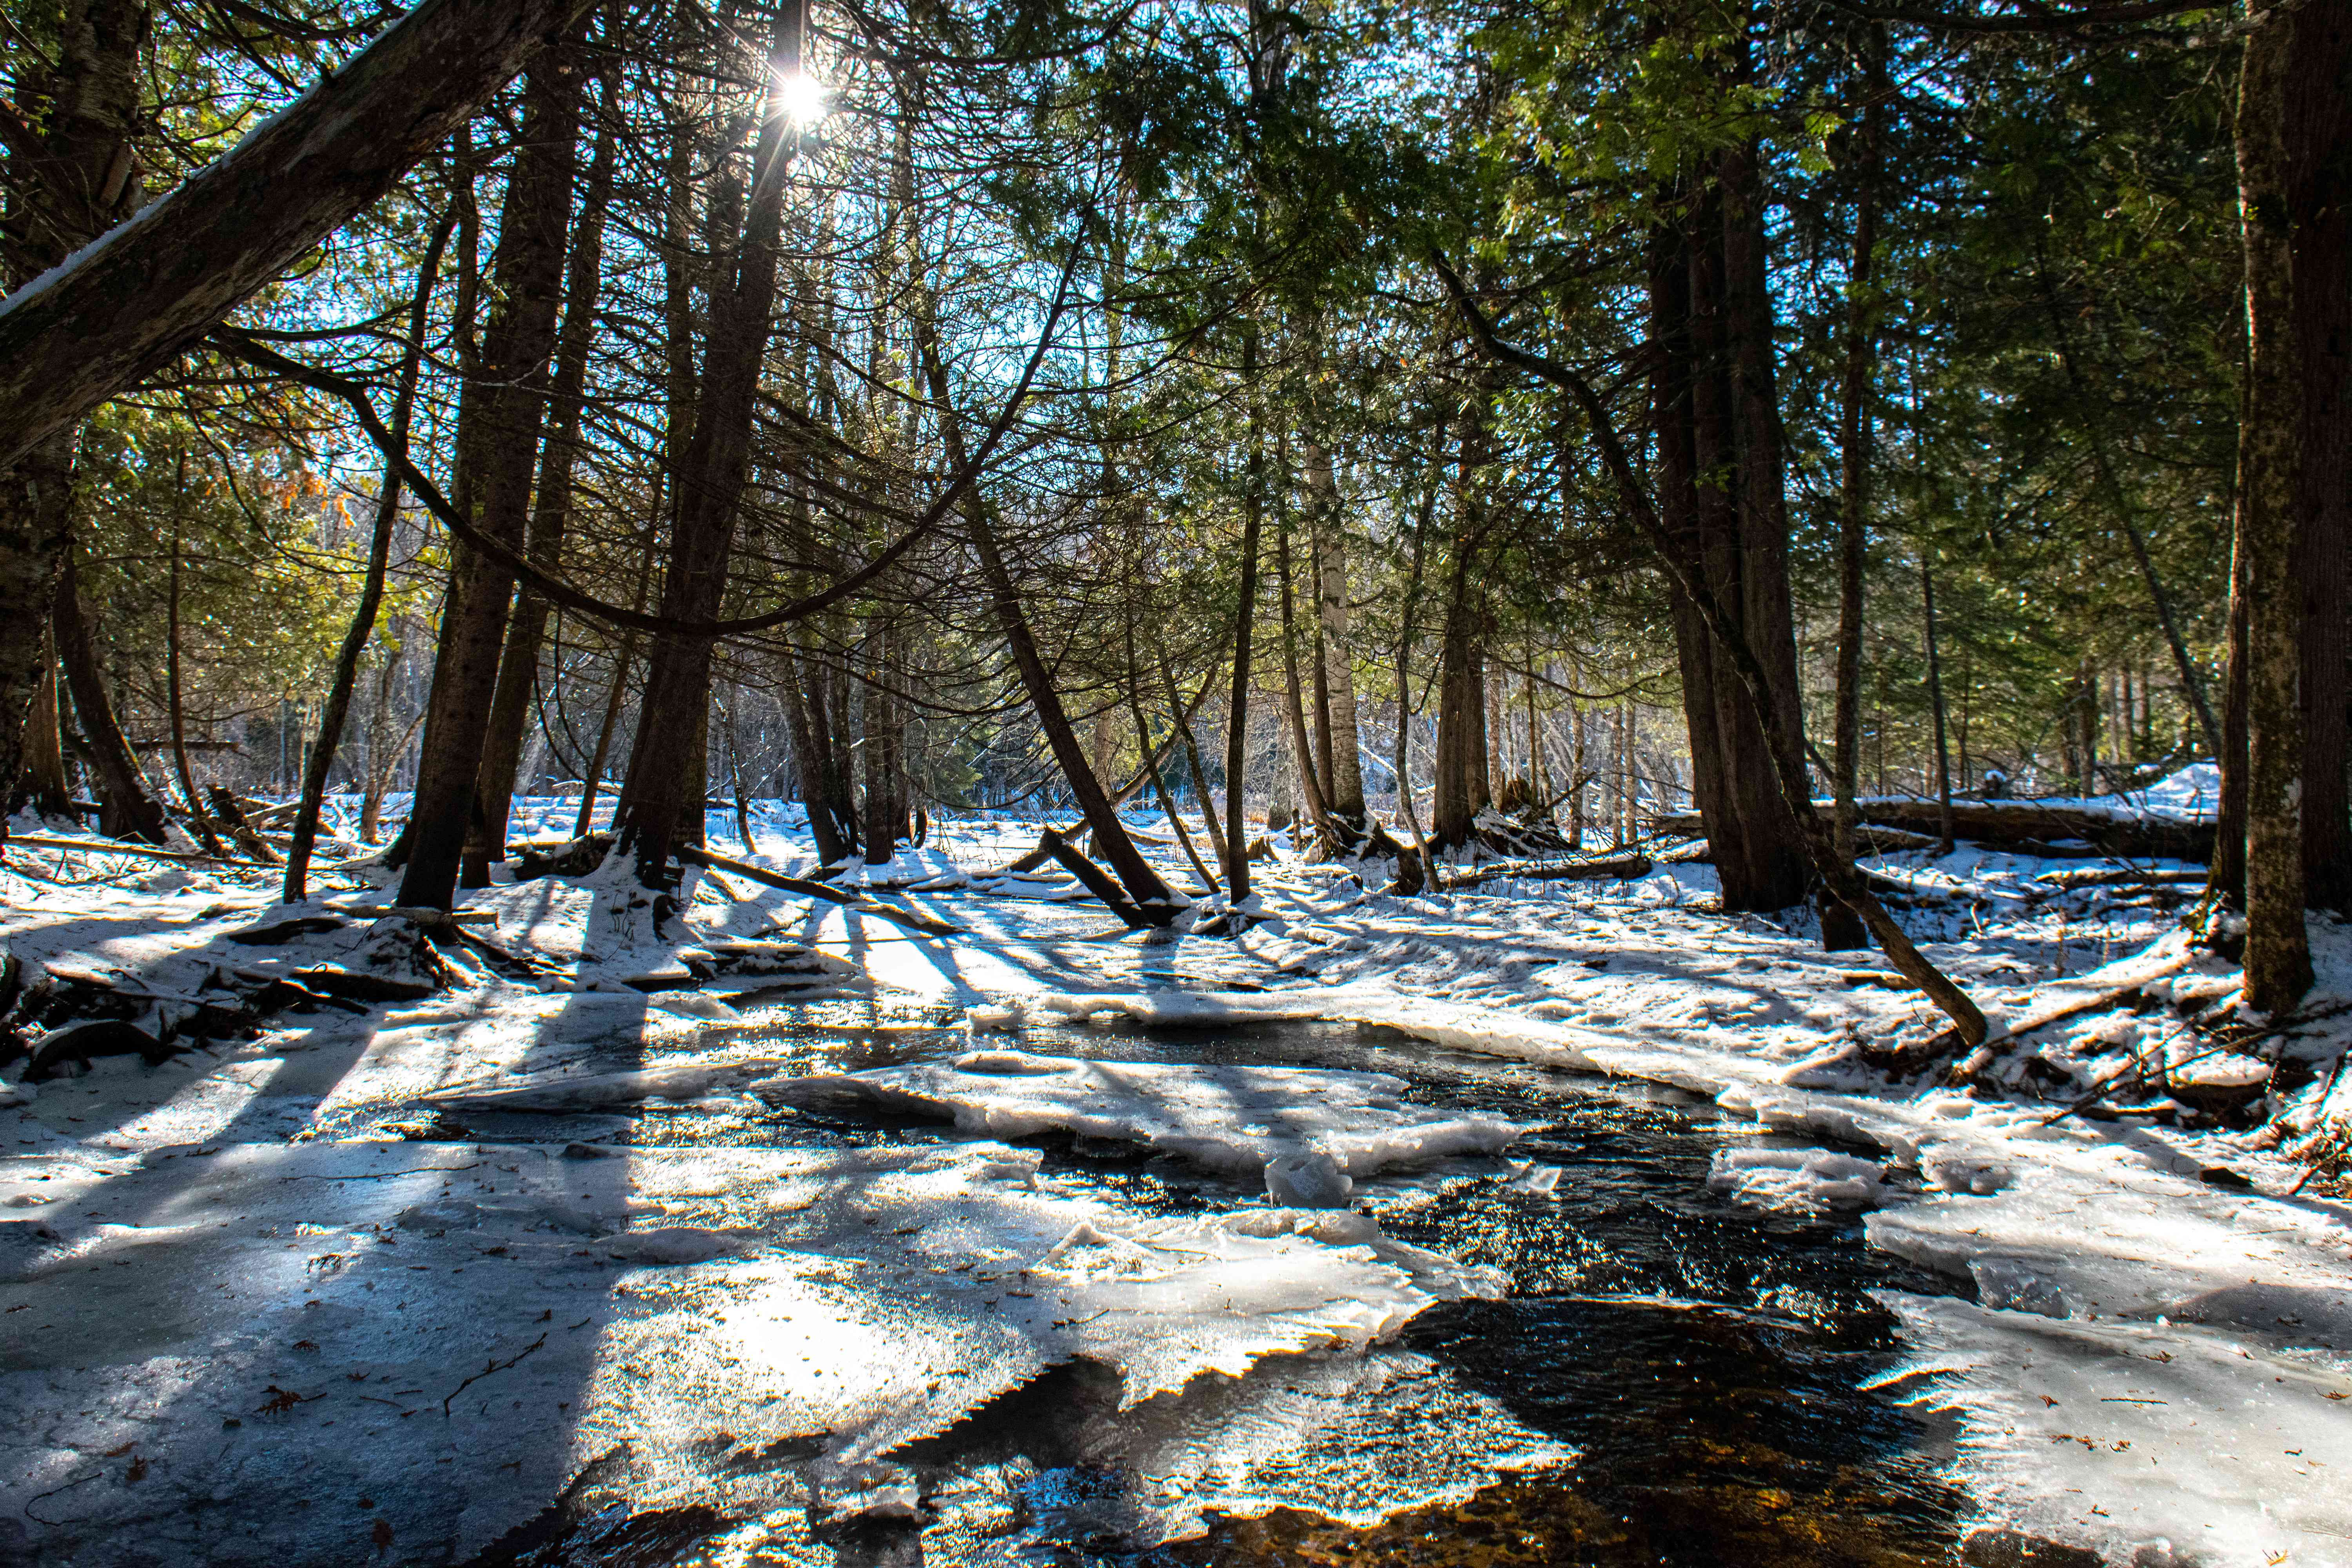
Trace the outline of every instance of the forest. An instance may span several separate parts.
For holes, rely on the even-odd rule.
[[[2352,1450],[2352,3],[2299,0],[4,0],[0,67],[0,1410],[12,1410],[0,1558],[111,1562],[984,1562],[1003,1539],[1056,1562],[2351,1563],[2352,1517],[2306,1455]],[[1558,1369],[1601,1345],[1657,1343],[1614,1436]],[[1846,1436],[1728,1414],[1759,1379]]]

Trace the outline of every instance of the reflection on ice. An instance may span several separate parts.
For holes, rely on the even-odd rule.
[[[1101,1061],[998,1050],[968,1052],[950,1062],[928,1062],[856,1073],[770,1079],[752,1085],[752,1092],[775,1104],[808,1109],[866,1109],[948,1119],[965,1131],[1016,1139],[1056,1129],[1087,1138],[1134,1142],[1216,1172],[1255,1174],[1276,1161],[1323,1154],[1347,1177],[1361,1178],[1392,1166],[1503,1149],[1528,1129],[1495,1116],[1456,1112],[1405,1102],[1406,1083],[1387,1074],[1305,1068]]]

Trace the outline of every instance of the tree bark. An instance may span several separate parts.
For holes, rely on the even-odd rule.
[[[16,81],[20,105],[47,104],[30,145],[13,145],[8,163],[12,190],[0,223],[9,247],[23,262],[6,275],[11,289],[61,260],[138,207],[142,189],[133,136],[140,123],[142,52],[152,19],[146,0],[71,0],[50,10],[58,24],[53,61],[26,50]],[[49,621],[69,542],[77,416],[0,459],[0,786],[16,786],[26,709],[36,686],[49,683],[49,702],[57,701]],[[0,423],[0,443],[22,434]],[[8,314],[13,300],[0,302],[0,321]],[[0,384],[15,366],[0,366]]]
[[[68,542],[57,587],[53,620],[59,658],[83,737],[90,748],[90,759],[101,805],[100,831],[110,837],[137,839],[159,847],[168,843],[166,814],[151,789],[115,715],[103,672],[79,601],[75,548]]]
[[[2352,100],[2344,78],[2352,62],[2352,18],[2342,5],[2306,5],[2293,16],[2294,56],[2285,86],[2290,146],[2294,307],[2304,400],[2294,577],[2302,586],[2304,618],[2299,680],[2305,740],[2302,809],[2305,900],[2309,906],[2352,913],[2352,798],[2347,798],[2347,767],[2352,761],[2352,734],[2347,734],[2347,662],[2352,657],[2352,218],[2346,208],[2352,194]]]
[[[1310,742],[1304,705],[1294,613],[1293,576],[1287,515],[1277,518],[1276,571],[1280,584],[1279,596],[1289,748],[1301,791],[1302,803],[1318,841],[1330,839],[1332,830],[1320,779],[1318,755]]]
[[[1252,632],[1255,608],[1257,568],[1264,500],[1264,463],[1262,418],[1256,386],[1257,336],[1255,326],[1244,327],[1241,358],[1242,392],[1248,404],[1243,521],[1238,574],[1234,658],[1228,716],[1225,768],[1226,877],[1230,901],[1236,908],[1251,896],[1247,831],[1244,808],[1248,701],[1252,666]]]
[[[560,572],[572,498],[574,468],[581,457],[586,370],[601,278],[603,233],[613,178],[614,142],[611,122],[615,76],[608,65],[600,106],[604,113],[572,237],[554,373],[547,399],[551,411],[530,519],[527,552],[533,564],[551,574]],[[526,584],[518,594],[509,617],[476,788],[477,840],[468,847],[467,879],[487,881],[487,863],[504,859],[510,807],[551,606],[543,596]],[[570,206],[568,169],[564,205]]]
[[[1153,923],[1164,925],[1173,919],[1181,902],[1134,846],[1095,772],[1057,692],[1020,604],[1017,585],[1003,555],[981,491],[974,485],[964,489],[962,503],[966,528],[991,593],[995,616],[1036,719],[1092,835],[1095,850],[1108,861],[1134,902]],[[966,465],[966,451],[943,363],[926,321],[919,326],[919,349],[950,466],[960,470]]]
[[[183,549],[178,509],[184,501],[187,480],[186,449],[184,444],[179,451],[175,481],[175,510],[168,568],[165,640],[167,717],[174,769],[187,813],[189,827],[207,854],[221,857],[226,853],[211,825],[194,782],[186,742],[180,662],[180,622]]]
[[[396,471],[388,466],[382,476],[362,594],[341,647],[304,780],[289,847],[281,897],[288,903],[301,901],[307,895],[306,880],[326,785],[346,722],[360,661],[374,630],[402,498],[402,482]],[[455,227],[457,214],[454,205],[432,235],[419,268],[408,311],[408,337],[398,374],[390,427],[396,442],[406,445],[421,365],[427,314],[444,249]]]
[[[1952,783],[1945,701],[1942,684],[1932,565],[1923,545],[1920,563],[1928,692],[1933,726],[1938,807],[1938,838],[1934,854],[1939,858],[1952,853],[1954,845]],[[1841,846],[1842,852],[1851,855],[1850,846]]]
[[[1874,279],[1884,140],[1889,93],[1884,65],[1886,44],[1884,23],[1871,23],[1867,34],[1863,89],[1865,98],[1856,145],[1853,233],[1849,275],[1845,353],[1840,409],[1842,465],[1838,566],[1840,597],[1834,695],[1833,796],[1839,852],[1852,859],[1859,770],[1862,654],[1873,428],[1869,404],[1876,352],[1877,301]],[[1868,941],[1858,916],[1832,899],[1820,907],[1822,946],[1830,952],[1864,948]]]
[[[547,389],[547,362],[555,344],[581,91],[574,50],[569,44],[534,67],[526,84],[520,137],[499,225],[492,270],[497,300],[482,340],[478,376],[460,395],[455,504],[486,535],[513,548],[523,544]],[[513,587],[510,570],[459,539],[452,551],[399,902],[411,907],[449,908],[467,842],[475,833],[476,793]],[[487,871],[477,864],[467,885],[486,884]]]
[[[267,119],[226,153],[44,279],[0,303],[0,465],[11,465],[47,437],[68,429],[113,395],[168,363],[354,214],[372,205],[478,110],[592,0],[424,0],[285,111]]]
[[[1796,727],[1801,756],[1801,714],[1788,562],[1790,526],[1786,497],[1783,429],[1777,398],[1774,309],[1769,287],[1763,195],[1756,146],[1742,142],[1727,155],[1724,166],[1725,268],[1739,476],[1738,562],[1740,614],[1743,629],[1771,685],[1775,710]],[[1753,735],[1764,755],[1738,778],[1755,885],[1745,893],[1749,908],[1778,909],[1803,900],[1811,879],[1800,826],[1775,784],[1768,742],[1734,683],[1727,683],[1742,731]]]
[[[773,323],[784,177],[797,147],[794,132],[763,92],[750,195],[735,254],[712,281],[709,330],[693,436],[682,461],[668,568],[663,585],[661,614],[670,620],[709,619],[722,603],[740,501],[747,480],[760,368]],[[693,783],[677,763],[692,754],[707,720],[713,647],[709,638],[664,635],[653,642],[628,774],[614,818],[621,847],[633,854],[640,885],[656,889],[670,884],[670,849]],[[771,68],[780,79],[800,70],[802,11],[795,0],[779,10]]]
[[[1351,653],[1347,547],[1331,454],[1320,441],[1309,439],[1302,447],[1316,565],[1322,672],[1328,700],[1330,773],[1326,804],[1330,812],[1360,828],[1367,817],[1360,751],[1360,742]]]
[[[34,696],[27,720],[22,730],[19,779],[7,802],[11,811],[25,804],[42,818],[72,816],[73,807],[63,756],[58,683],[48,624],[45,618],[39,627],[38,646],[45,669],[34,684]]]
[[[2237,454],[2239,524],[2247,550],[2249,752],[2246,851],[2246,996],[2251,1006],[2275,1015],[2294,1007],[2312,982],[2312,970],[2305,927],[2301,804],[2305,748],[2299,694],[2304,599],[2294,575],[2304,401],[2294,332],[2287,86],[2296,29],[2280,0],[2271,0],[2244,47],[2235,129],[2248,333],[2248,399]]]
[[[898,683],[898,664],[894,647],[896,629],[886,616],[877,618],[867,641],[874,675],[863,695],[861,764],[864,777],[865,808],[862,831],[866,863],[879,865],[890,860],[906,826],[900,753],[902,728],[894,688]],[[967,503],[967,516],[979,498],[975,489]]]

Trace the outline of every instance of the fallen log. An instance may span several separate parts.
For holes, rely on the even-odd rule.
[[[254,860],[264,865],[280,864],[280,857],[257,831],[233,795],[222,786],[215,784],[208,787],[207,796],[215,821],[226,828],[238,848]]]
[[[1437,884],[1444,892],[1460,890],[1495,880],[1508,879],[1535,880],[1626,880],[1647,875],[1654,864],[1648,856],[1637,852],[1602,859],[1560,863],[1497,862],[1468,870],[1442,875]]]
[[[0,847],[0,852],[15,847],[44,848],[92,853],[119,854],[139,858],[173,862],[217,865],[231,863],[217,858],[201,854],[107,840],[97,841],[36,835],[12,834]]]
[[[2200,870],[2126,868],[2069,869],[2044,873],[2033,879],[2037,884],[2069,889],[2097,886],[2143,886],[2158,888],[2201,888],[2209,881],[2210,873]]]
[[[996,872],[987,874],[985,879],[1037,871],[1053,857],[1053,850],[1042,838],[1039,845]],[[1055,831],[1049,828],[1045,832],[1050,834]]]
[[[2203,863],[2210,860],[2215,830],[2212,824],[2158,817],[2120,816],[2021,800],[1955,803],[1952,808],[1954,837],[1985,847],[2049,858],[2092,858],[2108,856],[2142,859],[2168,858]],[[1877,799],[1857,802],[1862,826],[1908,835],[1886,847],[1918,848],[1933,843],[1940,830],[1940,808],[1936,802]],[[1686,811],[1662,814],[1648,820],[1652,832],[1700,835],[1705,830],[1698,813]]]
[[[1049,827],[1042,829],[1039,849],[1064,867],[1130,929],[1163,928],[1173,921],[1174,908],[1161,905],[1150,912],[1130,900],[1118,883],[1065,837]]]
[[[673,853],[685,863],[713,868],[786,891],[858,910],[929,935],[959,934],[962,928],[912,911],[899,910],[848,890],[771,870],[707,850],[699,847],[681,844],[674,847]]]

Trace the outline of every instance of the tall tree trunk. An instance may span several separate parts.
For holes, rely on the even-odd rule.
[[[0,226],[21,264],[5,276],[13,289],[100,235],[139,206],[142,190],[133,136],[140,120],[142,56],[152,21],[148,0],[68,0],[49,11],[58,23],[53,60],[26,51],[16,82],[20,106],[44,106],[33,146],[12,145],[8,169],[18,182]],[[20,745],[35,688],[48,683],[53,721],[56,698],[50,620],[70,541],[76,415],[0,460],[0,788],[15,789],[24,762]],[[47,386],[28,384],[40,413],[47,416]],[[14,417],[0,431],[0,443],[22,436]],[[62,328],[63,347],[79,344],[79,328]],[[0,365],[0,380],[13,379],[17,363]],[[0,303],[0,324],[20,313]]]
[[[1862,89],[1865,98],[1856,145],[1854,213],[1841,408],[1842,485],[1838,553],[1839,614],[1834,698],[1833,795],[1839,853],[1853,858],[1859,767],[1862,656],[1873,427],[1869,398],[1876,353],[1877,302],[1874,279],[1884,140],[1889,93],[1885,72],[1885,25],[1873,22],[1868,28]],[[1831,952],[1864,948],[1868,940],[1858,915],[1832,899],[1819,907],[1823,948]]]
[[[115,715],[103,672],[79,600],[75,547],[68,542],[58,580],[53,618],[58,653],[82,735],[90,749],[90,761],[101,804],[100,831],[110,837],[138,839],[158,847],[168,842],[166,814],[151,789]]]
[[[869,639],[870,665],[875,675],[864,689],[861,759],[865,787],[864,856],[869,865],[890,861],[907,826],[900,799],[901,777],[899,756],[901,728],[896,694],[895,629],[887,617],[877,617]]]
[[[1237,907],[1251,896],[1247,830],[1244,809],[1249,694],[1252,667],[1252,632],[1255,611],[1256,582],[1265,488],[1262,417],[1256,386],[1257,334],[1255,326],[1244,327],[1241,358],[1243,394],[1248,405],[1244,483],[1235,626],[1234,662],[1228,715],[1225,773],[1226,878],[1231,903]]]
[[[495,305],[481,343],[479,374],[461,394],[454,500],[482,531],[512,548],[523,546],[561,296],[581,96],[576,48],[569,45],[531,69],[525,89],[522,125],[494,254]],[[446,909],[456,891],[466,842],[474,833],[474,805],[514,582],[506,566],[455,540],[408,836],[407,857],[399,899],[405,905]]]
[[[183,542],[179,512],[184,504],[187,483],[187,456],[184,443],[178,451],[174,495],[174,516],[168,568],[165,636],[167,717],[174,770],[188,816],[189,827],[207,853],[219,858],[226,852],[209,820],[194,782],[186,743],[180,655]]]
[[[1429,839],[1433,850],[1443,855],[1470,843],[1477,814],[1489,804],[1485,679],[1486,605],[1479,568],[1485,528],[1483,488],[1489,454],[1486,422],[1491,380],[1481,375],[1467,393],[1457,420],[1454,527],[1445,585],[1445,610],[1441,635],[1433,785]]]
[[[323,796],[348,714],[359,663],[374,629],[403,494],[398,471],[387,466],[382,477],[362,595],[341,647],[303,783],[300,803],[292,829],[281,896],[286,903],[305,899],[308,865],[314,847]],[[429,240],[410,303],[407,341],[399,370],[390,428],[394,446],[405,447],[412,420],[430,300],[436,286],[442,255],[458,216],[453,205]]]
[[[709,331],[693,437],[684,458],[660,613],[672,620],[712,618],[723,598],[740,500],[747,483],[760,371],[775,314],[784,175],[797,147],[787,120],[763,94],[750,196],[735,255],[712,283]],[[628,775],[614,817],[622,846],[634,855],[640,885],[661,889],[671,882],[670,850],[692,784],[676,763],[693,753],[707,720],[713,647],[708,639],[666,636],[654,639]],[[772,69],[780,79],[800,71],[802,12],[796,0],[789,0],[778,16]]]
[[[555,367],[548,398],[551,410],[530,521],[527,552],[532,563],[552,575],[561,571],[584,411],[586,369],[601,279],[603,233],[613,178],[615,75],[608,65],[600,100],[602,117],[570,248]],[[508,622],[476,787],[476,837],[468,847],[465,876],[469,882],[488,882],[488,863],[504,859],[510,805],[551,606],[544,597],[526,584],[518,594]]]
[[[373,846],[381,842],[381,814],[383,799],[397,763],[399,749],[404,749],[406,735],[398,749],[391,743],[391,709],[404,643],[397,641],[386,652],[377,674],[377,686],[368,726],[368,752],[358,830],[361,842]],[[401,621],[396,616],[393,624],[396,637],[400,632]]]
[[[1017,584],[1001,551],[982,491],[976,484],[965,487],[961,501],[966,529],[989,588],[997,622],[1040,727],[1093,837],[1095,851],[1108,864],[1143,915],[1162,925],[1172,920],[1181,902],[1135,847],[1095,771],[1055,688],[1021,605]],[[946,374],[927,321],[919,324],[918,347],[939,421],[940,437],[950,469],[961,470],[969,460]]]
[[[1725,158],[1725,266],[1739,477],[1739,599],[1743,629],[1769,681],[1776,710],[1799,727],[1802,725],[1788,563],[1790,527],[1786,496],[1783,429],[1777,398],[1774,308],[1769,286],[1764,202],[1757,147],[1742,142]],[[1777,786],[1765,737],[1748,703],[1738,702],[1740,728],[1753,737],[1762,760],[1741,775],[1742,804],[1756,884],[1748,892],[1754,908],[1781,908],[1803,900],[1811,879],[1801,826]]]
[[[47,619],[40,624],[38,645],[46,668],[34,686],[34,698],[23,732],[19,782],[7,801],[11,811],[26,804],[40,817],[70,817],[75,814],[63,754],[58,678]]]
[[[1954,841],[1952,780],[1939,652],[1932,565],[1924,545],[1920,560],[1927,685],[1933,727],[1939,819],[1938,840],[1935,854],[1939,858],[1953,852]]]
[[[1440,650],[1439,700],[1430,844],[1440,854],[1463,847],[1473,840],[1476,815],[1488,804],[1486,773],[1485,665],[1482,629],[1483,611],[1472,585],[1474,550],[1457,541]]]
[[[1329,772],[1325,789],[1327,810],[1360,830],[1366,820],[1353,666],[1349,647],[1350,612],[1348,585],[1347,546],[1331,452],[1318,437],[1303,440],[1302,458],[1316,578],[1320,679],[1326,700],[1320,711],[1328,718],[1325,741]]]
[[[2249,607],[2246,997],[2252,1006],[2276,1015],[2294,1007],[2312,982],[2305,922],[2301,800],[2305,754],[2298,683],[2302,669],[2303,591],[2294,575],[2304,401],[2295,333],[2290,192],[2293,172],[2287,89],[2297,28],[2281,0],[2255,12],[2256,28],[2244,46],[2235,125],[2248,331],[2248,401],[2237,454],[2239,524],[2245,545]]]
[[[834,738],[822,724],[824,714],[821,684],[803,696],[803,657],[788,639],[782,655],[782,666],[778,690],[793,744],[800,794],[819,862],[831,867],[846,859],[856,847],[842,828],[848,809],[836,790],[833,756]]]
[[[2294,28],[2294,54],[2285,88],[2290,145],[2294,306],[2303,399],[2296,537],[2292,572],[2304,595],[2299,688],[2305,740],[2301,800],[2305,900],[2311,906],[2352,913],[2352,805],[2346,777],[2352,739],[2347,733],[2347,661],[2352,656],[2352,100],[2344,79],[2352,63],[2352,17],[2343,5],[2307,6],[2272,26]]]
[[[1287,512],[1277,516],[1277,552],[1276,556],[1289,750],[1299,784],[1303,805],[1318,842],[1329,840],[1332,833],[1318,773],[1319,760],[1310,742],[1303,697],[1294,613],[1293,577]]]
[[[1395,668],[1397,726],[1393,760],[1399,818],[1410,831],[1417,858],[1425,858],[1425,844],[1419,820],[1412,783],[1411,736],[1413,710],[1410,683],[1411,655],[1418,633],[1417,617],[1423,585],[1426,538],[1435,503],[1437,483],[1433,476],[1424,485],[1412,540],[1407,579],[1402,608]],[[1426,867],[1416,863],[1412,879],[1417,886],[1405,890],[1418,890],[1419,880],[1425,878]]]

